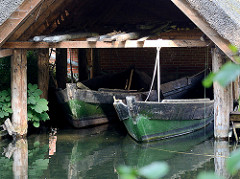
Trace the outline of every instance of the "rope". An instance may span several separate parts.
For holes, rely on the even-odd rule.
[[[148,147],[155,150],[157,150],[171,153],[184,154],[188,155],[203,156],[216,158],[218,157],[223,158],[229,158],[231,157],[218,155],[206,154],[193,153],[187,152],[183,152],[171,150],[161,149],[152,147]]]
[[[157,51],[155,61],[154,70],[152,78],[151,87],[150,85],[149,93],[145,101],[145,102],[149,99],[153,86],[155,79],[157,69],[158,65],[158,64],[160,61],[159,56],[161,47],[157,47]],[[160,73],[160,68],[158,72]]]

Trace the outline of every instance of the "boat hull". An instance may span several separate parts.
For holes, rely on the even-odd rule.
[[[198,100],[168,100],[159,103],[155,102],[142,102],[136,101],[135,97],[127,97],[127,105],[120,100],[115,100],[114,105],[119,117],[123,122],[127,129],[130,136],[132,136],[135,140],[140,141],[149,141],[169,138],[186,134],[190,133],[203,128],[207,126],[213,122],[213,101],[209,100],[202,99]]]
[[[125,99],[127,95],[131,95],[135,96],[139,100],[146,96],[148,92],[135,92],[123,93],[122,91],[112,90],[106,89],[108,90],[101,89],[101,91],[88,90],[82,89],[78,89],[75,84],[67,84],[66,89],[58,91],[56,94],[59,102],[63,108],[68,120],[74,127],[79,128],[86,127],[94,125],[98,125],[106,123],[113,121],[118,122],[117,117],[116,111],[114,110],[113,103],[114,102],[113,98],[114,96],[119,99]],[[156,93],[155,91],[151,93]]]

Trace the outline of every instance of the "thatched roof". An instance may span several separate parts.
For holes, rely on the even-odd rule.
[[[240,4],[239,0],[230,0],[226,1],[214,0],[173,0],[169,1],[163,0],[121,0],[117,1],[109,0],[83,0],[79,1],[69,0],[50,0],[46,1],[42,0],[2,0],[0,3],[0,47],[7,41],[27,41],[37,35],[51,35],[55,33],[69,33],[73,31],[84,32],[95,32],[101,35],[115,31],[134,32],[140,32],[141,36],[156,35],[162,32],[167,32],[177,27],[192,28],[196,28],[191,21],[204,33],[229,57],[233,60],[233,55],[228,46],[230,42],[240,48]]]
[[[210,26],[218,32],[222,37],[226,39],[231,43],[239,47],[240,47],[240,1],[238,0],[230,0],[226,1],[220,0],[187,0],[195,10],[197,10],[202,16],[210,25]]]

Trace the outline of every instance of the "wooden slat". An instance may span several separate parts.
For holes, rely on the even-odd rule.
[[[236,121],[240,122],[240,111],[233,111],[231,112],[230,113],[230,120],[232,121]]]
[[[25,0],[19,7],[17,11],[10,16],[9,19],[4,22],[0,27],[0,47],[1,47],[3,43],[7,41],[10,36],[19,28],[22,24],[34,11],[42,2],[44,0]],[[20,13],[17,13],[18,12]]]
[[[45,12],[41,14],[36,22],[30,26],[25,31],[18,39],[22,41],[30,40],[28,39],[32,37],[32,36],[39,35],[47,28],[49,27],[54,20],[56,20],[56,16],[57,18],[59,13],[60,14],[66,5],[66,3],[70,3],[72,1],[68,0],[67,2],[63,0],[58,0],[51,4]]]
[[[211,27],[207,22],[203,20],[204,18],[198,14],[198,12],[191,7],[186,1],[187,0],[171,0],[186,16],[202,30],[217,46],[233,61],[236,63],[235,58],[234,60],[233,54],[229,47],[230,43],[225,39],[220,36],[217,32],[217,31],[212,28]]]
[[[3,49],[1,50],[0,51],[0,58],[7,57],[7,56],[11,56],[13,54],[13,50],[11,49]]]
[[[57,0],[45,0],[42,5],[38,7],[35,11],[35,12],[32,13],[22,25],[22,26],[18,28],[18,30],[10,37],[9,41],[14,41],[18,40],[21,35],[34,23],[37,22],[37,21],[41,15],[41,14],[46,13],[46,10]]]
[[[95,42],[81,41],[68,41],[56,43],[38,42],[7,42],[2,46],[5,48],[25,48],[29,49],[40,48],[140,48],[161,47],[206,47],[208,44],[205,42],[198,40],[147,40],[143,41],[131,40],[126,40],[128,41],[120,42],[105,42],[99,41]]]

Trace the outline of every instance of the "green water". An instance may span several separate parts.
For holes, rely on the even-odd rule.
[[[124,130],[118,126],[106,125],[87,129],[73,129],[57,130],[57,134],[51,135],[47,132],[40,134],[33,134],[28,137],[26,141],[11,143],[11,140],[2,140],[0,144],[0,175],[0,179],[19,178],[31,178],[68,179],[83,178],[110,179],[119,178],[116,170],[119,165],[126,165],[136,167],[136,168],[144,166],[154,161],[166,161],[170,167],[170,173],[164,178],[191,179],[196,178],[197,174],[202,171],[215,171],[221,175],[227,176],[225,169],[221,166],[226,162],[226,158],[234,147],[225,141],[217,142],[210,138],[207,130],[181,137],[149,143],[137,143],[131,138],[127,134]],[[239,178],[240,175],[235,177]]]

